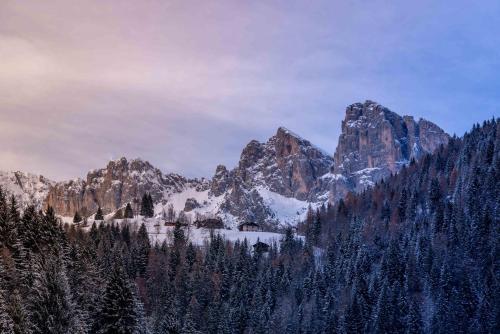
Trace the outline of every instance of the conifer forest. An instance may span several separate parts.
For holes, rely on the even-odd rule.
[[[352,192],[334,204],[309,209],[305,220],[295,229],[284,229],[282,239],[266,248],[256,248],[245,240],[231,242],[215,232],[203,245],[192,244],[183,224],[178,220],[170,238],[160,243],[152,243],[144,225],[128,219],[103,221],[101,208],[95,221],[85,229],[77,216],[74,224],[61,222],[50,207],[40,211],[29,205],[23,208],[4,191],[0,192],[0,332],[7,334],[47,333],[146,334],[177,333],[412,333],[500,333],[500,122],[494,118],[474,127],[462,137],[452,137],[447,144],[402,168],[399,172],[358,193]],[[145,195],[140,215],[152,216],[152,198]]]

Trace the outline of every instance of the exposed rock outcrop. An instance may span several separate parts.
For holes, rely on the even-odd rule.
[[[264,186],[274,192],[287,197],[293,197],[301,200],[314,199],[315,194],[310,191],[315,187],[317,179],[329,171],[333,161],[329,155],[294,133],[280,126],[274,136],[265,143],[260,143],[256,141],[251,141],[242,152],[239,164],[233,173],[238,177],[249,187]]]
[[[347,108],[345,118],[342,124],[342,130],[334,157],[335,163],[335,171],[353,179],[356,191],[370,185],[391,173],[395,173],[412,159],[418,159],[422,154],[432,152],[440,145],[448,143],[449,136],[441,129],[431,122],[421,119],[417,122],[410,116],[401,116],[372,101],[367,101],[363,103],[355,103]]]
[[[230,186],[232,181],[232,179],[229,172],[225,166],[223,165],[218,165],[216,169],[215,175],[213,177],[211,183],[211,193],[215,196],[217,197],[225,193]]]
[[[21,208],[28,204],[34,205],[39,209],[41,209],[44,201],[51,188],[55,183],[54,181],[48,179],[41,175],[37,175],[18,171],[12,172],[4,172],[0,171],[0,185],[7,196],[13,195]]]
[[[159,169],[155,168],[148,162],[138,159],[128,161],[125,157],[108,163],[106,168],[90,171],[87,175],[86,180],[79,179],[58,183],[50,190],[45,203],[53,207],[59,215],[72,216],[76,210],[83,215],[89,215],[95,212],[100,205],[104,213],[110,213],[122,207],[128,203],[132,204],[134,211],[138,212],[141,199],[144,193],[150,193],[155,203],[164,203],[167,195],[181,192],[187,187],[193,187],[201,191],[207,189],[209,185],[205,180],[189,180],[177,174],[163,174]]]
[[[242,151],[238,165],[230,171],[223,165],[218,165],[212,180],[191,180],[176,174],[165,174],[145,161],[138,159],[128,161],[124,158],[109,162],[106,168],[90,171],[85,179],[78,179],[65,182],[53,183],[40,178],[35,182],[33,177],[24,178],[15,174],[0,177],[0,183],[17,185],[15,190],[26,199],[30,196],[47,205],[53,206],[58,214],[71,217],[76,210],[86,217],[93,214],[100,205],[105,213],[112,213],[130,202],[137,214],[142,195],[147,192],[151,194],[158,214],[174,211],[192,214],[195,219],[218,216],[232,222],[253,221],[270,225],[278,223],[292,224],[302,218],[310,204],[314,206],[335,201],[343,197],[350,191],[360,191],[392,173],[396,172],[412,159],[416,159],[448,142],[449,136],[435,124],[423,119],[416,121],[410,116],[401,116],[372,101],[348,105],[335,155],[331,156],[296,134],[282,127],[266,142],[250,141]]]
[[[292,198],[301,201],[317,201],[317,193],[313,190],[316,186],[319,177],[329,172],[334,160],[329,155],[296,134],[287,129],[280,127],[274,136],[264,143],[253,140],[243,149],[238,166],[231,173],[225,172],[226,178],[232,182],[220,208],[237,217],[241,217],[241,220],[264,221],[276,218],[274,212],[270,208],[264,197],[269,191],[287,198]],[[218,169],[214,178],[216,180],[220,179],[219,175],[223,174],[223,169]]]

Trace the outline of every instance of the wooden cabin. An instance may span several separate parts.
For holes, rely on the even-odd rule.
[[[170,227],[174,227],[176,226],[178,222],[175,222],[165,221],[164,226]],[[188,224],[183,222],[179,222],[179,223],[181,227],[185,227],[189,225]]]
[[[244,223],[243,223],[238,226],[239,231],[256,232],[260,231],[260,227],[257,223],[251,222],[246,222]]]
[[[218,229],[220,229],[224,228],[224,224],[221,218],[208,218],[208,219],[204,219],[195,221],[194,225],[198,228]]]

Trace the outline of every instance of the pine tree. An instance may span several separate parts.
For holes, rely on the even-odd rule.
[[[29,315],[26,308],[18,290],[15,288],[9,299],[9,313],[14,323],[14,333],[19,334],[25,334],[31,333],[31,325],[29,321]]]
[[[99,206],[96,213],[94,217],[94,220],[104,220],[104,218],[102,210],[100,206]]]
[[[420,334],[424,332],[420,308],[418,303],[416,299],[415,298],[411,298],[411,300],[408,313],[406,325],[406,329],[405,333],[408,334]]]
[[[125,208],[124,217],[126,219],[130,219],[134,218],[134,214],[131,206],[128,202]]]
[[[347,333],[362,333],[364,328],[365,322],[364,324],[361,308],[358,302],[358,298],[354,297],[353,301],[347,310],[347,313],[345,319],[345,326]]]
[[[178,310],[175,302],[172,301],[170,296],[169,296],[160,315],[156,332],[164,334],[179,334],[182,327],[178,319]]]
[[[82,222],[83,219],[82,218],[78,211],[75,211],[75,213],[73,219],[73,223],[77,224],[78,223]]]
[[[188,312],[185,317],[183,326],[181,330],[181,334],[201,334],[201,332],[197,330],[191,312]]]
[[[380,333],[388,333],[392,332],[393,328],[393,309],[394,305],[391,304],[391,295],[388,287],[386,282],[385,282],[379,296],[375,313],[374,326],[375,332]]]
[[[149,217],[153,217],[154,215],[154,203],[151,195],[149,193],[148,196],[148,205],[149,213]]]
[[[15,197],[11,196],[9,209],[4,196],[2,195],[0,198],[0,246],[4,246],[12,250],[15,244],[18,240],[18,234],[17,227],[20,223],[20,216]]]
[[[313,244],[317,246],[319,245],[321,233],[322,229],[321,216],[319,209],[316,212],[315,218],[314,218],[312,234],[313,236]]]
[[[430,206],[431,212],[434,212],[441,201],[442,200],[442,196],[440,187],[439,182],[437,178],[433,178],[435,179],[432,179],[429,191],[429,196]]]
[[[105,290],[99,315],[95,328],[96,333],[101,334],[113,334],[117,333],[124,334],[134,334],[137,327],[137,316],[135,308],[135,303],[133,293],[129,283],[120,264],[116,263],[113,271],[110,277]],[[119,258],[114,260],[119,263]]]
[[[153,217],[154,215],[154,205],[153,200],[150,194],[149,193],[145,193],[142,198],[141,203],[141,207],[140,214],[145,217]]]
[[[142,223],[137,234],[137,268],[139,276],[144,276],[148,262],[148,258],[151,247],[148,233],[146,227],[144,223]]]
[[[4,294],[5,292],[0,290],[0,333],[7,334],[15,334],[15,326],[14,321],[8,311],[7,303],[5,299]]]
[[[64,268],[58,259],[53,259],[45,260],[40,258],[37,264],[35,279],[29,301],[33,333],[83,333],[83,326],[76,311],[76,307],[73,303],[71,294]]]
[[[406,219],[407,203],[408,201],[407,196],[408,198],[406,189],[403,189],[401,193],[400,199],[398,205],[398,212],[399,220],[400,222],[404,222]]]
[[[305,233],[306,243],[311,245],[314,241],[314,223],[315,217],[314,212],[311,205],[309,205],[306,216],[305,225]]]

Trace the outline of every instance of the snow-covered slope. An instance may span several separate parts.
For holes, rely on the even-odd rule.
[[[281,126],[266,142],[250,141],[242,151],[238,165],[231,170],[219,164],[212,179],[190,179],[174,173],[165,174],[146,161],[139,159],[128,160],[123,158],[109,162],[106,167],[90,171],[85,178],[56,183],[51,182],[41,177],[26,174],[6,173],[0,174],[0,184],[23,201],[33,200],[39,205],[51,205],[61,216],[72,217],[76,211],[86,217],[92,216],[100,205],[105,214],[113,214],[130,202],[135,213],[139,212],[141,197],[146,193],[150,193],[155,204],[155,216],[172,221],[181,215],[192,221],[216,216],[222,218],[226,227],[236,228],[238,224],[247,221],[256,222],[270,230],[286,225],[294,225],[304,218],[309,206],[316,207],[342,198],[350,191],[359,191],[371,186],[385,176],[398,171],[400,167],[447,142],[449,136],[433,123],[422,119],[416,122],[409,116],[401,116],[372,101],[367,101],[347,107],[338,146],[333,157],[297,134]]]
[[[14,195],[20,206],[23,207],[27,204],[33,204],[37,206],[37,208],[41,208],[51,186],[52,186],[56,183],[40,175],[36,175],[17,171],[15,172],[6,172],[0,171],[0,185],[5,192],[9,195]]]
[[[242,242],[246,240],[250,246],[259,241],[271,244],[275,242],[279,244],[283,237],[283,233],[279,233],[260,231],[255,232],[243,231],[236,229],[217,229],[197,228],[192,225],[187,225],[183,230],[187,239],[195,245],[203,246],[205,242],[209,240],[211,234],[218,234],[228,241],[238,241]],[[165,226],[165,221],[159,217],[151,218],[139,217],[131,219],[117,219],[113,221],[117,224],[129,224],[133,230],[136,230],[144,223],[148,232],[151,242],[160,244],[164,242],[172,243],[174,226]],[[94,222],[91,217],[82,228],[89,230]],[[63,217],[63,223],[73,224],[71,217]],[[296,237],[302,238],[300,235]]]
[[[140,199],[144,193],[150,193],[155,203],[155,216],[172,219],[172,213],[185,216],[192,221],[215,216],[222,217],[227,227],[235,228],[240,222],[253,221],[269,227],[283,225],[294,225],[303,218],[309,204],[318,205],[327,201],[329,196],[318,197],[318,193],[312,189],[326,182],[319,178],[330,171],[333,161],[330,156],[296,134],[284,128],[279,128],[274,136],[264,143],[251,141],[242,152],[238,166],[229,172],[223,165],[218,167],[212,180],[188,179],[176,174],[164,174],[147,162],[139,159],[128,160],[124,158],[109,162],[105,168],[90,171],[85,179],[80,179],[54,184],[47,197],[46,204],[54,207],[57,213],[63,216],[73,216],[76,211],[85,216],[92,216],[100,205],[105,213],[115,212],[130,202],[136,214],[139,210]],[[325,187],[322,191],[324,195],[329,190]]]
[[[90,171],[85,180],[79,179],[57,183],[51,189],[47,197],[46,204],[52,206],[58,214],[65,216],[73,216],[76,210],[85,216],[95,213],[99,205],[105,213],[114,212],[130,202],[135,212],[139,210],[140,200],[144,193],[150,193],[155,203],[166,204],[172,194],[184,192],[188,189],[195,191],[206,191],[210,185],[207,180],[189,179],[177,174],[164,174],[148,162],[140,159],[133,159],[129,161],[125,158],[110,161],[105,168]]]

